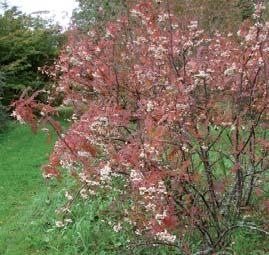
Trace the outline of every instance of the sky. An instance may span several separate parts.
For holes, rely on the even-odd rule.
[[[59,22],[62,26],[66,27],[68,25],[73,9],[77,7],[77,4],[75,0],[8,0],[9,5],[14,6],[18,6],[20,10],[24,12],[29,14],[33,12],[42,11],[50,11],[50,13],[47,17],[51,17],[53,16],[55,20]]]

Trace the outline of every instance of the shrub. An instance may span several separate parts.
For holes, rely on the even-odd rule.
[[[129,15],[121,18],[115,23],[108,22],[105,37],[96,41],[98,31],[91,31],[87,37],[71,36],[68,45],[57,66],[59,72],[63,73],[57,90],[65,93],[64,103],[73,104],[75,111],[73,117],[74,123],[64,136],[60,136],[50,157],[50,164],[44,167],[44,178],[60,177],[65,169],[73,177],[79,187],[66,195],[67,203],[60,209],[63,219],[68,216],[72,205],[77,201],[94,197],[99,191],[111,194],[116,190],[121,195],[113,197],[110,213],[114,212],[114,230],[131,229],[144,240],[144,245],[161,245],[177,247],[185,254],[193,254],[190,237],[198,237],[200,241],[199,254],[209,254],[224,249],[228,245],[231,233],[238,228],[247,228],[267,234],[265,230],[249,221],[246,216],[264,213],[268,206],[266,198],[268,174],[268,100],[269,24],[262,21],[262,4],[256,4],[254,25],[244,24],[237,34],[215,34],[209,37],[198,27],[197,21],[192,21],[186,28],[171,12],[172,8],[167,1],[143,1],[131,8]],[[16,113],[19,118],[36,125],[34,111],[41,111],[41,122],[48,121],[60,134],[60,128],[50,115],[54,113],[53,107],[35,102],[34,95],[16,102]],[[66,225],[62,221],[59,227]]]
[[[3,74],[3,73],[0,72],[0,133],[4,133],[3,132],[7,127],[8,118],[6,108],[1,104],[2,88],[4,84],[5,80],[5,78]]]
[[[2,133],[6,130],[8,121],[8,115],[5,107],[0,104],[0,133]]]

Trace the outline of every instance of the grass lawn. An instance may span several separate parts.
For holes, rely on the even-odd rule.
[[[30,212],[34,197],[46,191],[45,184],[41,174],[41,165],[46,163],[49,152],[53,145],[46,142],[46,136],[42,131],[35,135],[33,134],[28,126],[22,126],[18,124],[12,123],[9,130],[5,134],[0,136],[0,255],[7,255],[37,254],[35,251],[29,250],[31,246],[27,241],[25,228],[30,222],[25,220]]]

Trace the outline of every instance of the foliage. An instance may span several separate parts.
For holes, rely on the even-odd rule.
[[[241,10],[241,16],[243,20],[250,18],[253,15],[254,9],[253,7],[254,1],[250,0],[239,0],[238,2],[238,6]]]
[[[64,41],[64,37],[60,31],[60,27],[38,17],[32,17],[21,12],[15,7],[9,7],[5,6],[2,13],[0,15],[0,70],[5,76],[5,83],[3,87],[3,102],[6,106],[15,98],[17,99],[19,94],[25,87],[30,87],[34,90],[43,88],[45,83],[49,79],[40,73],[39,72],[39,67],[52,64],[57,56]]]
[[[110,212],[114,216],[116,231],[131,230],[148,244],[176,247],[184,254],[210,254],[223,250],[228,246],[233,230],[244,228],[267,235],[262,221],[258,226],[243,216],[254,215],[257,211],[264,216],[268,208],[268,143],[268,104],[269,24],[262,19],[263,5],[257,3],[253,17],[255,24],[244,23],[237,34],[221,34],[217,32],[208,37],[194,20],[186,28],[172,12],[173,7],[169,2],[155,1],[141,1],[130,9],[129,14],[120,18],[115,22],[107,22],[106,35],[97,40],[97,31],[93,30],[86,36],[70,35],[69,44],[61,56],[56,71],[62,74],[57,91],[65,93],[64,103],[74,105],[73,124],[66,134],[60,136],[50,157],[50,163],[44,169],[44,177],[49,179],[55,177],[59,179],[67,172],[73,177],[78,188],[66,194],[66,204],[57,211],[62,213],[58,227],[64,227],[71,221],[69,212],[81,198],[86,200],[96,197],[99,191],[109,194],[116,192]],[[40,113],[40,123],[49,122],[60,135],[60,127],[51,117],[55,112],[54,107],[35,102],[35,94],[21,99],[15,103],[17,119],[29,122],[36,128],[36,111]],[[190,236],[198,236],[200,246],[195,248],[191,245]],[[122,186],[113,185],[119,178]]]
[[[191,19],[199,21],[199,24],[208,32],[212,33],[217,30],[224,31],[229,31],[238,29],[243,20],[251,19],[254,9],[254,5],[255,1],[251,0],[217,0],[219,1],[213,0],[170,0],[173,5],[175,15],[180,18],[182,23]],[[120,16],[126,14],[130,3],[135,2],[130,0],[118,0],[114,1],[106,0],[101,1],[85,0],[77,0],[79,4],[79,8],[74,11],[73,16],[73,24],[78,28],[87,33],[92,28],[97,27],[102,30],[106,22],[114,20]],[[264,1],[268,3],[268,0]]]
[[[4,106],[1,105],[1,102],[0,104],[0,133],[1,133],[6,130],[8,122],[8,115],[6,110]]]
[[[183,20],[197,20],[203,29],[209,33],[213,33],[217,30],[223,32],[236,32],[239,28],[243,21],[248,20],[252,20],[252,15],[254,11],[254,5],[256,1],[250,0],[217,0],[219,1],[211,0],[187,0],[177,1],[173,1],[175,3],[174,12],[175,10],[175,15],[179,16]],[[268,19],[268,10],[264,10],[264,17]],[[265,0],[264,2],[267,6],[269,1]]]
[[[4,84],[4,79],[5,79],[3,74],[0,71],[0,133],[1,133],[6,130],[8,121],[8,117],[6,108],[1,104],[1,99],[2,99],[1,97]]]
[[[126,0],[113,0],[115,1],[105,0],[98,1],[90,0],[77,0],[79,7],[73,13],[72,21],[75,26],[83,31],[87,31],[92,28],[97,26],[101,29],[104,24],[108,21],[118,17],[123,11],[126,6]]]

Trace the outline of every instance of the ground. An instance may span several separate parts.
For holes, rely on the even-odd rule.
[[[45,184],[41,174],[41,165],[47,162],[49,152],[53,145],[46,142],[46,135],[41,131],[37,135],[33,135],[31,129],[27,126],[23,126],[16,124],[12,124],[8,132],[0,137],[0,234],[0,254],[11,255],[34,254],[34,251],[30,251],[30,246],[25,237],[25,228],[30,222],[24,221],[31,209],[31,206],[36,196],[45,191]]]

